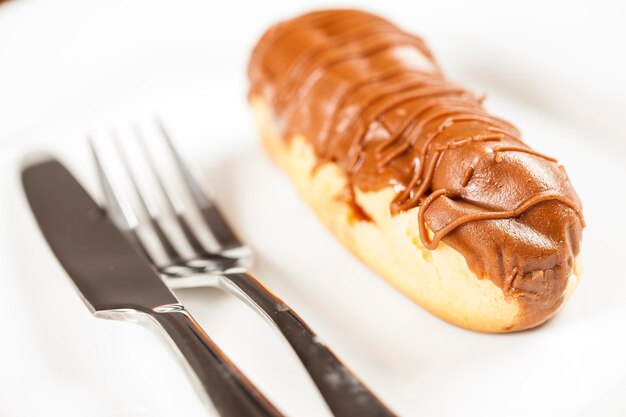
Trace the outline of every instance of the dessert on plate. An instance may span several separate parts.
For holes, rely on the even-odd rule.
[[[286,171],[319,218],[352,252],[402,292],[439,317],[465,328],[487,332],[508,332],[532,328],[551,318],[570,296],[581,274],[577,263],[584,220],[579,199],[559,161],[526,146],[516,126],[484,110],[481,97],[446,79],[425,42],[378,16],[355,10],[316,11],[272,26],[255,46],[248,70],[251,87],[249,97],[266,151]]]

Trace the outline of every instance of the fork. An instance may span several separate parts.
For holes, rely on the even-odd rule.
[[[118,138],[114,137],[116,153],[126,174],[127,185],[135,198],[134,210],[120,190],[115,188],[92,139],[89,141],[106,201],[110,218],[157,268],[170,287],[177,288],[200,286],[212,286],[220,288],[242,300],[279,330],[295,352],[312,379],[333,414],[337,417],[390,417],[396,415],[350,371],[303,320],[283,301],[260,282],[249,270],[252,263],[252,250],[238,239],[218,208],[213,196],[196,177],[176,149],[168,132],[158,119],[154,128],[160,137],[161,145],[168,157],[173,172],[166,177],[160,170],[155,155],[138,126],[133,129],[137,155],[133,155],[133,165]],[[146,173],[142,184],[135,167],[140,159],[144,160]],[[182,187],[167,186],[167,179],[177,175]],[[200,221],[193,225],[193,213]],[[148,178],[152,180],[152,186],[145,185]],[[188,201],[179,193],[184,189]],[[162,205],[155,204],[158,199]]]

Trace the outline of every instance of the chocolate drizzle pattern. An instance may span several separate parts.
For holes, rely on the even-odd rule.
[[[503,288],[513,275],[520,294],[538,290],[538,286],[554,286],[535,274],[538,269],[546,271],[568,263],[571,268],[561,274],[566,278],[571,269],[572,257],[577,255],[581,230],[584,225],[580,203],[562,168],[555,159],[533,150],[523,143],[517,128],[507,121],[489,114],[483,107],[483,99],[446,80],[422,39],[402,31],[382,18],[354,10],[336,10],[311,13],[277,25],[267,32],[256,47],[249,68],[252,97],[261,96],[271,105],[281,134],[287,139],[300,134],[310,141],[321,165],[331,161],[345,171],[350,187],[372,192],[392,185],[397,193],[389,209],[395,214],[417,207],[420,238],[427,249],[435,249],[442,239],[461,252],[477,275],[489,277]],[[504,255],[502,248],[496,248],[497,265],[490,265],[484,256],[495,256],[475,247],[476,222],[491,239],[506,240],[510,222],[517,222],[529,229],[527,238],[520,239],[517,255]],[[555,241],[557,257],[546,248],[533,247],[531,230]],[[523,255],[545,258],[544,264],[519,261]],[[535,225],[532,215],[545,217],[550,226]],[[562,227],[554,226],[556,220]]]

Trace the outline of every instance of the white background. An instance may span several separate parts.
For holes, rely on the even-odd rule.
[[[403,416],[519,415],[550,416],[625,415],[626,403],[621,397],[626,390],[624,268],[626,222],[623,218],[626,145],[626,7],[623,2],[387,1],[383,2],[221,1],[62,0],[52,1],[16,0],[0,6],[0,265],[1,271],[0,416],[68,415],[136,416],[207,415],[177,363],[154,335],[134,325],[93,319],[82,304],[37,231],[19,188],[19,161],[27,148],[50,149],[67,163],[95,193],[93,170],[84,147],[84,133],[159,114],[172,127],[184,154],[203,169],[241,234],[256,249],[258,275],[291,304],[366,382]],[[586,273],[576,296],[555,320],[536,331],[504,336],[479,335],[454,328],[423,312],[358,263],[324,230],[291,189],[289,182],[262,156],[245,99],[247,88],[245,70],[251,48],[267,25],[300,12],[329,5],[359,7],[379,13],[425,38],[451,78],[487,95],[489,108],[517,123],[529,143],[563,161],[582,198],[588,226],[584,236]],[[324,416],[327,412],[286,346],[261,322],[236,303],[212,289],[179,291],[180,297],[237,364],[290,416]]]

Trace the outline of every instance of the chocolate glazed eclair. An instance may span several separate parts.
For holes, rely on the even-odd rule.
[[[507,332],[535,327],[553,316],[574,288],[579,276],[577,261],[584,222],[580,202],[562,166],[555,159],[531,149],[521,139],[517,127],[488,113],[482,106],[482,99],[446,79],[422,40],[403,31],[380,17],[354,10],[330,10],[307,14],[271,27],[256,45],[249,65],[250,99],[266,150],[292,178],[301,194],[335,235],[361,259],[399,289],[433,313],[460,326],[485,332]]]

